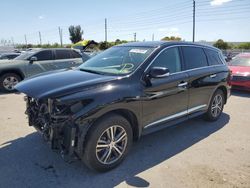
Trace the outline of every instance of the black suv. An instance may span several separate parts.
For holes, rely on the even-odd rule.
[[[27,95],[26,99],[27,107],[26,113],[29,119],[29,125],[33,126],[43,134],[44,139],[48,141],[53,149],[59,149],[64,156],[76,156],[83,160],[87,166],[98,171],[104,171],[112,169],[120,163],[128,153],[133,141],[137,140],[144,134],[203,114],[206,120],[213,121],[219,119],[230,92],[230,88],[228,84],[230,73],[225,63],[220,50],[216,48],[192,43],[180,42],[134,42],[113,47],[88,60],[76,70],[61,71],[27,80],[17,85],[16,88]]]

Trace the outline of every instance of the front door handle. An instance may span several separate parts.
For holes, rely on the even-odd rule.
[[[182,83],[178,84],[178,87],[186,87],[188,84],[188,82],[180,82]]]
[[[210,74],[210,78],[212,78],[216,77],[216,74],[212,74],[211,76]]]

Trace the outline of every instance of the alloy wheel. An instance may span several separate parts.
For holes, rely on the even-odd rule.
[[[96,156],[99,162],[101,162],[103,164],[111,164],[117,161],[123,154],[125,150],[127,145],[128,137],[126,132],[124,128],[118,125],[115,125],[108,128],[102,133],[97,142],[96,149]]]
[[[223,99],[221,95],[219,94],[218,94],[214,97],[211,108],[212,116],[215,117],[219,116],[222,110],[223,104]]]

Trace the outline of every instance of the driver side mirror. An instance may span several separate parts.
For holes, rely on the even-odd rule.
[[[37,57],[36,56],[32,56],[30,59],[30,63],[34,63],[32,62],[37,61]]]
[[[164,67],[152,67],[150,71],[149,72],[149,77],[152,78],[161,78],[166,77],[170,75],[169,69]]]

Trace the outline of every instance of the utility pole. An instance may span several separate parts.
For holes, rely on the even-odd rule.
[[[59,26],[58,28],[59,30],[59,35],[61,47],[63,46],[62,37],[62,30]]]
[[[13,37],[11,37],[12,45],[15,46],[14,44],[14,40]]]
[[[39,30],[39,33],[40,45],[42,45],[41,32]]]
[[[63,46],[63,41],[62,34],[63,36],[62,32],[62,28],[60,31],[61,35],[61,41],[60,39],[61,45],[62,48]]]
[[[105,42],[107,42],[107,18],[105,18]]]
[[[24,36],[25,40],[26,47],[27,49],[27,40],[26,33]]]
[[[154,32],[152,35],[152,41],[154,41]]]
[[[136,33],[134,33],[134,42],[136,42]]]
[[[195,0],[193,0],[193,42],[195,42]]]

